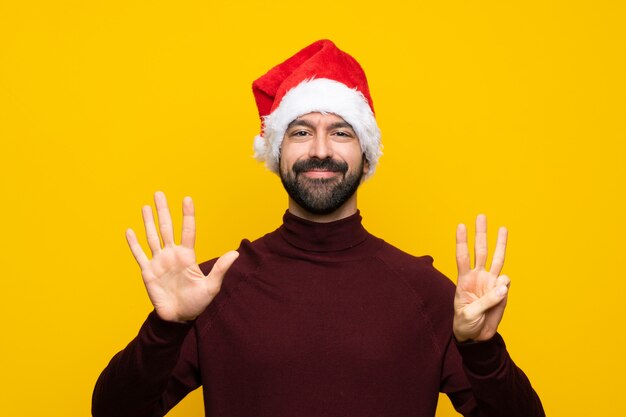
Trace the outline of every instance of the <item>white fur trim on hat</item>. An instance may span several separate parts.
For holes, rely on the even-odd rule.
[[[344,84],[330,79],[319,78],[303,81],[285,94],[277,108],[269,115],[264,117],[264,127],[263,136],[257,135],[254,145],[255,156],[259,161],[264,161],[269,170],[278,173],[278,168],[281,144],[288,125],[297,118],[303,115],[314,112],[331,113],[338,115],[351,125],[358,137],[363,151],[369,164],[369,170],[366,177],[371,176],[375,170],[379,158],[382,154],[381,147],[381,135],[371,108],[367,100],[360,91],[348,87]]]

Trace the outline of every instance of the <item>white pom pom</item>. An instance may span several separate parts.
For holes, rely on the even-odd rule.
[[[267,143],[264,137],[259,134],[255,136],[254,141],[254,152],[255,152],[254,156],[257,160],[262,162],[266,160],[267,156]]]

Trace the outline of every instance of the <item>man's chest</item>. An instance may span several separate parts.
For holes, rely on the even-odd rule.
[[[381,369],[394,369],[400,372],[407,372],[407,361],[413,370],[430,366],[436,353],[430,332],[432,318],[424,317],[418,296],[397,277],[389,275],[388,270],[380,265],[334,265],[295,263],[291,268],[261,269],[232,288],[226,288],[226,296],[199,334],[199,352],[201,360],[212,362],[234,362],[238,368],[256,375],[291,372],[307,375],[321,371],[326,373],[361,372],[380,374]]]

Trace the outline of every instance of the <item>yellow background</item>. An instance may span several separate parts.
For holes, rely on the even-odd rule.
[[[241,237],[256,238],[278,226],[287,203],[279,180],[252,159],[252,139],[259,127],[250,84],[255,77],[317,38],[330,38],[360,61],[368,75],[386,148],[377,174],[361,189],[359,202],[367,229],[408,252],[434,255],[436,266],[454,278],[454,229],[458,222],[472,223],[477,212],[487,213],[492,227],[506,223],[511,233],[506,272],[513,280],[510,301],[501,330],[516,361],[530,377],[550,416],[625,416],[626,406],[621,397],[625,389],[624,282],[626,144],[625,11],[621,1],[394,1],[235,1],[4,1],[0,1],[0,195],[1,200],[0,287],[0,416],[87,416],[94,382],[108,360],[134,336],[150,307],[138,270],[123,238],[127,226],[141,231],[140,209],[158,189],[166,192],[180,225],[179,204],[185,194],[195,198],[199,228],[197,251],[202,261],[236,247]],[[171,413],[175,416],[201,416],[201,396],[196,391]],[[438,416],[456,415],[443,398]]]

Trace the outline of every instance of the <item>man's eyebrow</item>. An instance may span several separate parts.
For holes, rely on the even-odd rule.
[[[287,126],[287,130],[288,130],[293,127],[297,126],[306,127],[313,129],[314,129],[314,125],[311,123],[305,120],[301,119],[295,119]]]
[[[329,127],[329,129],[348,128],[352,130],[354,130],[352,126],[348,123],[344,121],[340,121],[342,122],[338,122],[332,123]]]
[[[315,129],[314,125],[306,120],[302,119],[295,119],[287,126],[287,130],[293,127],[298,126],[312,128],[310,129]],[[333,129],[344,128],[348,128],[354,130],[352,126],[348,123],[344,121],[333,122],[328,128],[331,130]]]

